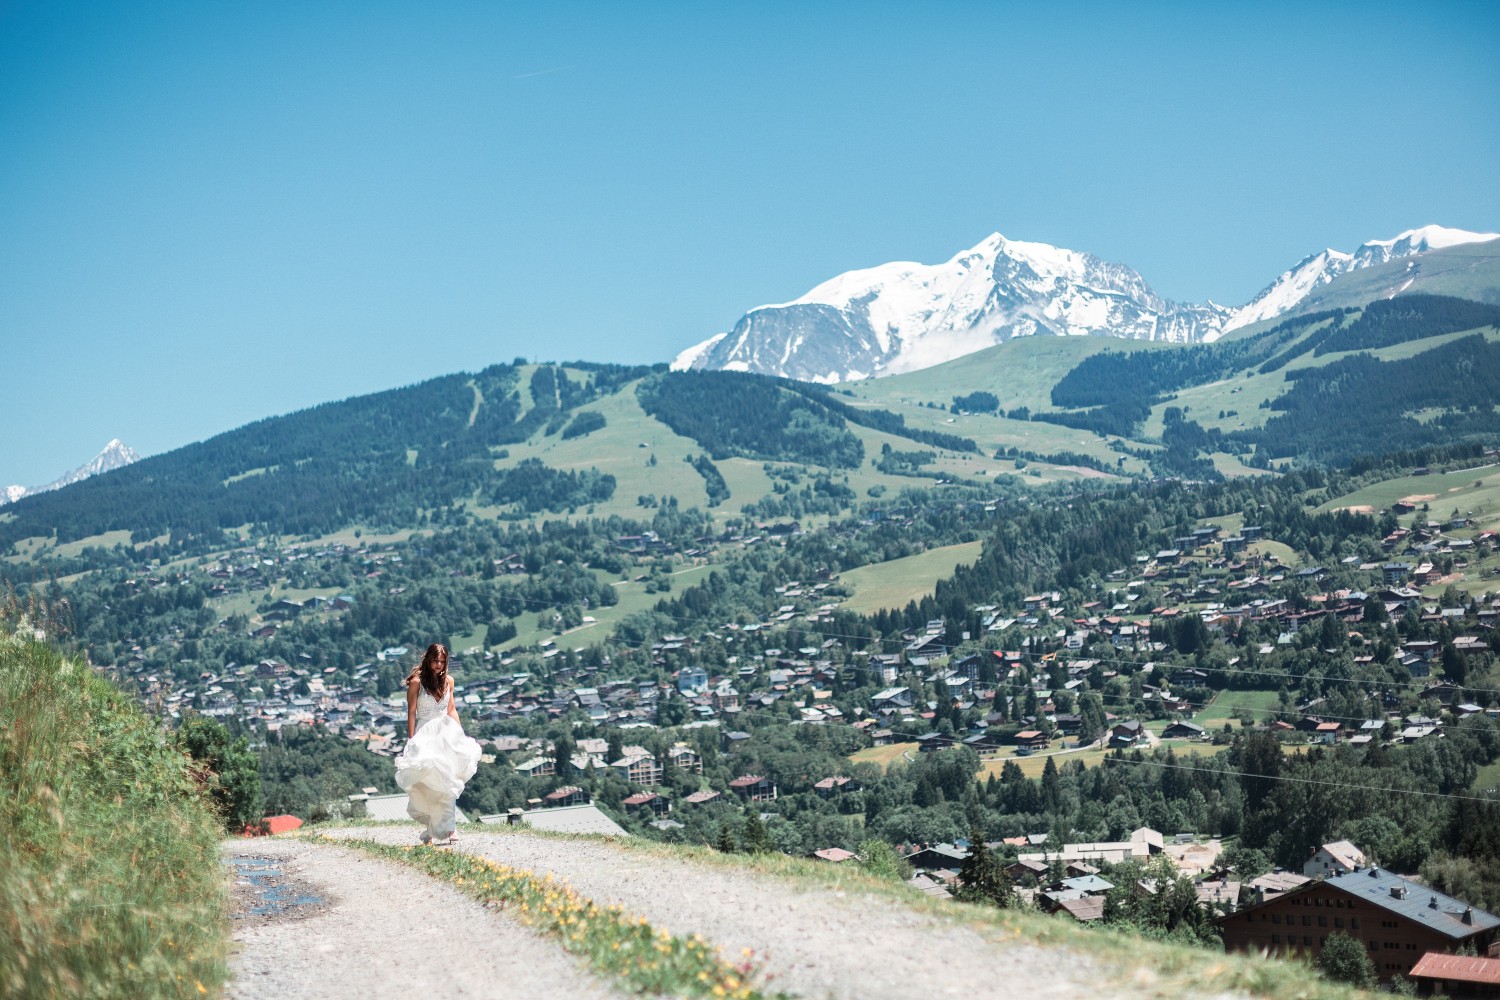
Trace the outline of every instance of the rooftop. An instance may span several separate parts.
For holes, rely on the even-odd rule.
[[[1329,877],[1322,883],[1340,890],[1427,927],[1454,940],[1468,938],[1477,932],[1500,927],[1500,917],[1469,905],[1460,900],[1379,868],[1369,868]]]

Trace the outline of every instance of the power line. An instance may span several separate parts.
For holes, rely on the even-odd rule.
[[[1104,757],[1105,762],[1144,765],[1162,768],[1222,775],[1233,775],[1243,779],[1247,778],[1282,781],[1321,786],[1344,788],[1359,788],[1371,791],[1496,804],[1500,804],[1500,800],[1476,796],[1361,784],[1356,782],[1340,782],[1283,775],[1264,775],[1232,770],[1222,770],[1178,764],[1170,764],[1160,761],[1119,757]]]

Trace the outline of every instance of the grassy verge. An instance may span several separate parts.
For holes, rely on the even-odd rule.
[[[562,882],[464,853],[421,847],[397,847],[364,840],[342,840],[338,843],[406,864],[448,882],[491,907],[511,909],[521,922],[560,939],[564,949],[585,959],[597,972],[620,981],[630,992],[686,997],[730,997],[739,1000],[767,1000],[784,994],[767,994],[752,983],[755,973],[752,955],[739,964],[730,964],[700,936],[680,937],[651,927],[645,919],[626,914],[619,906],[602,906],[582,896]]]
[[[11,997],[191,997],[218,993],[227,973],[224,883],[218,861],[219,821],[189,773],[187,757],[117,689],[99,675],[30,637],[28,627],[12,635],[16,619],[0,612],[0,825],[7,846],[0,854],[0,995]]]

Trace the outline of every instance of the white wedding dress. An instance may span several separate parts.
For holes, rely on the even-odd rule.
[[[422,688],[417,695],[416,731],[396,760],[396,784],[409,795],[407,811],[412,818],[425,825],[423,840],[447,840],[453,835],[456,825],[456,801],[468,779],[475,773],[481,753],[480,743],[464,734],[461,725],[447,713],[452,701],[451,692],[439,700]]]

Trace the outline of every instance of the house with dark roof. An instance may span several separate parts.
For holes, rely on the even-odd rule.
[[[947,870],[958,871],[970,853],[967,847],[960,847],[954,844],[940,844],[923,848],[904,857],[915,871],[942,871]]]
[[[1430,952],[1452,953],[1471,947],[1481,956],[1500,957],[1500,918],[1448,895],[1379,868],[1362,868],[1314,881],[1215,921],[1221,928],[1226,951],[1299,953],[1315,959],[1331,934],[1341,932],[1363,943],[1383,982],[1399,974],[1408,978],[1421,957]]]

